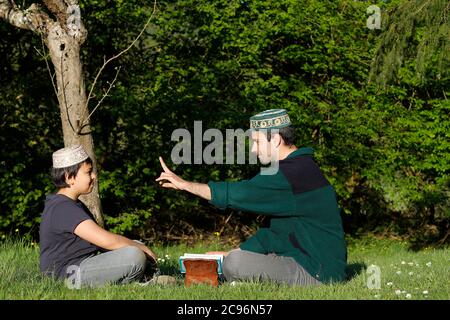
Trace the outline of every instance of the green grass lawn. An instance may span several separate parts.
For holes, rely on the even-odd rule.
[[[442,249],[427,249],[417,252],[409,251],[406,242],[365,238],[361,240],[348,239],[348,264],[349,282],[311,288],[291,287],[269,283],[255,283],[247,282],[234,285],[225,283],[216,288],[201,285],[188,288],[184,287],[182,276],[178,274],[178,257],[185,252],[195,252],[202,253],[208,250],[219,250],[218,245],[198,245],[194,247],[179,246],[151,248],[160,256],[160,267],[163,274],[176,275],[179,279],[179,285],[163,286],[159,285],[143,286],[138,284],[120,285],[110,285],[97,289],[69,289],[63,282],[43,277],[39,272],[39,250],[37,246],[23,241],[7,241],[0,244],[0,299],[152,299],[264,299],[411,299],[430,300],[439,299],[450,300],[450,248]],[[370,289],[366,283],[375,284],[370,280],[371,273],[365,272],[371,264],[380,267],[380,289]]]

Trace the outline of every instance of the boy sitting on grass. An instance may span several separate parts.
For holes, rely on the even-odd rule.
[[[53,153],[53,166],[51,170],[52,179],[58,190],[56,194],[51,194],[46,197],[45,206],[40,227],[40,268],[43,273],[65,279],[75,277],[76,286],[100,286],[106,283],[127,283],[139,280],[143,277],[146,266],[150,264],[156,264],[157,256],[145,245],[116,234],[107,231],[99,226],[86,206],[78,199],[80,195],[88,194],[92,191],[96,177],[93,172],[92,161],[81,145],[77,145],[61,149]]]

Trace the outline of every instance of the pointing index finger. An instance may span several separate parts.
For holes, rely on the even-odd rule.
[[[160,162],[162,167],[165,172],[170,173],[171,173],[171,171],[166,165],[162,158],[163,157],[159,157]]]

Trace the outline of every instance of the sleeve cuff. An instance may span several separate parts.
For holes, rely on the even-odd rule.
[[[211,192],[211,200],[208,202],[221,209],[226,209],[228,205],[228,182],[213,182],[211,181],[207,183],[210,188]]]
[[[75,229],[83,222],[87,220],[92,220],[91,218],[87,217],[83,219],[82,219],[75,223],[73,225],[71,228],[71,233],[74,234]]]

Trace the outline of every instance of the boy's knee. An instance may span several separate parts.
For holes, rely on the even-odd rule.
[[[230,281],[236,278],[241,265],[241,252],[237,251],[232,251],[224,258],[222,266],[223,272],[224,275],[227,280]]]
[[[129,264],[131,269],[130,272],[133,273],[139,274],[143,274],[147,264],[147,261],[146,256],[144,252],[138,248],[134,246],[127,246],[129,247],[122,248],[123,254],[122,258],[125,261]]]
[[[145,265],[146,261],[146,256],[144,252],[138,248],[134,246],[129,246],[124,248],[124,254],[128,261],[132,261],[136,263],[134,264],[140,264]]]

